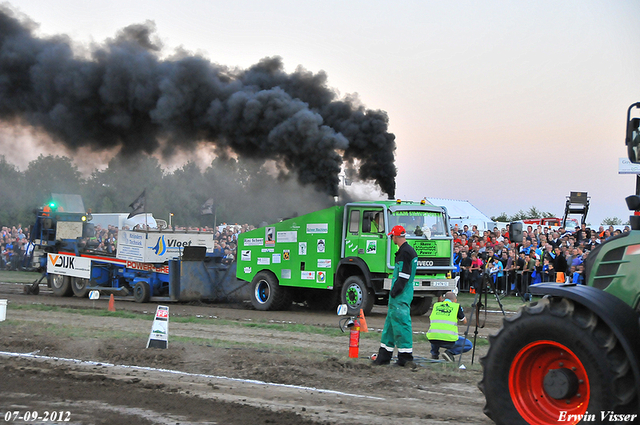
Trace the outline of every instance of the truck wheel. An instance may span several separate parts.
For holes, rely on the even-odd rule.
[[[349,276],[346,280],[342,288],[341,295],[341,303],[348,305],[348,315],[357,315],[362,308],[364,314],[369,314],[373,307],[375,298],[372,292],[367,287],[361,276]]]
[[[70,277],[56,274],[48,274],[48,283],[51,288],[54,295],[63,297],[67,297],[73,295],[73,291],[71,286]]]
[[[88,289],[90,281],[89,279],[79,278],[75,277],[71,279],[71,284],[72,290],[75,296],[81,298],[87,297],[90,289]]]
[[[581,418],[572,415],[594,415],[594,422],[600,420],[600,412],[633,413],[637,396],[628,358],[611,329],[590,310],[567,299],[558,297],[552,298],[545,297],[539,302],[522,308],[515,317],[505,319],[499,332],[494,336],[490,336],[490,349],[481,360],[483,368],[483,378],[479,385],[486,398],[484,413],[497,424],[557,424],[563,418]]]
[[[254,308],[262,311],[287,309],[290,305],[292,301],[292,297],[290,293],[287,289],[280,286],[276,277],[271,272],[263,271],[256,274],[252,281],[251,301]]]
[[[149,301],[150,297],[150,287],[148,283],[144,281],[138,281],[135,285],[133,290],[134,294],[134,298],[135,302],[140,303],[145,303]]]
[[[414,297],[411,303],[410,308],[410,314],[413,316],[420,316],[426,314],[431,307],[433,299],[433,297],[429,296],[423,297]]]

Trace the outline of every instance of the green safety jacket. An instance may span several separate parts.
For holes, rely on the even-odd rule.
[[[426,335],[429,340],[448,341],[454,342],[458,340],[458,329],[457,325],[458,319],[457,317],[460,306],[458,303],[450,302],[438,302],[433,305],[432,312],[430,316],[430,328]]]

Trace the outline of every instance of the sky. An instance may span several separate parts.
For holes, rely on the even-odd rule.
[[[103,42],[127,25],[152,21],[168,55],[178,48],[202,55],[213,62],[232,67],[247,68],[265,57],[281,56],[288,73],[300,66],[312,72],[325,71],[329,85],[342,96],[356,94],[367,108],[387,111],[390,131],[396,135],[396,197],[403,199],[441,198],[467,200],[487,215],[510,214],[532,207],[561,216],[570,191],[587,191],[592,200],[587,221],[596,226],[606,217],[629,218],[624,198],[635,192],[635,176],[618,174],[618,159],[626,155],[624,142],[627,107],[640,100],[640,2],[636,1],[425,1],[251,1],[79,0],[29,0],[4,3],[38,23],[37,36],[66,34],[80,47]],[[67,154],[61,149],[32,144],[33,133],[0,125],[0,152],[21,168],[40,154]]]

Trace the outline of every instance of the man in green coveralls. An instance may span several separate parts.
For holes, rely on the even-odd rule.
[[[389,296],[388,311],[381,338],[381,345],[377,356],[373,363],[375,365],[382,365],[389,364],[393,355],[394,348],[398,347],[398,355],[397,366],[417,367],[413,361],[412,342],[412,328],[410,312],[410,305],[413,299],[413,287],[417,264],[417,255],[413,247],[406,242],[406,233],[404,227],[399,225],[394,227],[389,234],[393,242],[399,247],[395,255],[395,265],[393,274],[391,290]]]

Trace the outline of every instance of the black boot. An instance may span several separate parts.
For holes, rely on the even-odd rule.
[[[413,357],[412,353],[398,353],[398,358],[397,362],[398,366],[404,366],[409,362],[413,362]]]
[[[389,351],[382,347],[380,347],[378,354],[376,358],[372,363],[374,365],[389,365],[393,354],[393,352],[389,352]]]

